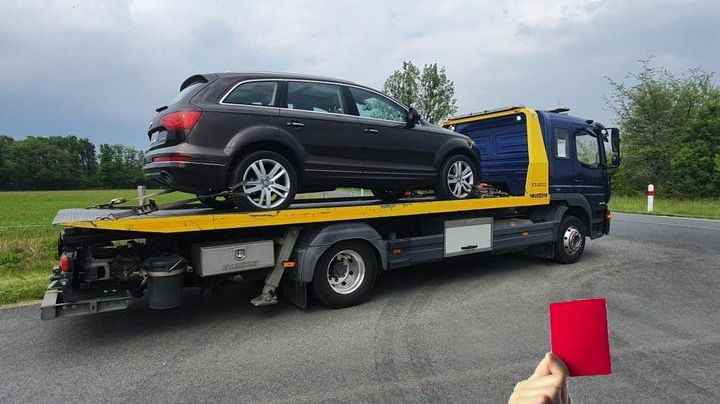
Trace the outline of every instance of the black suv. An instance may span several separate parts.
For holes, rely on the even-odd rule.
[[[243,209],[260,210],[281,209],[289,205],[296,193],[331,190],[340,187],[359,187],[371,189],[375,195],[386,201],[395,200],[406,191],[433,187],[437,196],[444,199],[467,199],[478,176],[478,163],[469,137],[425,123],[415,111],[371,88],[340,80],[302,75],[257,73],[195,74],[182,83],[178,97],[170,106],[161,107],[149,127],[150,146],[145,155],[144,171],[147,178],[167,188],[197,194],[212,204],[211,195],[233,188],[239,195],[232,202]]]

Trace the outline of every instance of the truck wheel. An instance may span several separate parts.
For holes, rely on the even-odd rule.
[[[475,180],[478,178],[477,169],[471,159],[464,155],[452,155],[443,165],[435,189],[436,196],[440,199],[465,199],[471,197],[474,191]]]
[[[278,153],[270,151],[258,151],[245,156],[233,170],[229,186],[244,183],[235,191],[242,192],[242,196],[233,197],[233,202],[237,207],[247,210],[266,210],[283,209],[290,205],[297,190],[297,176],[295,168],[285,157]]]
[[[317,262],[313,278],[313,290],[316,297],[324,304],[333,308],[341,308],[359,304],[365,300],[373,286],[378,272],[378,266],[374,250],[367,243],[360,241],[345,241],[336,244],[327,250]]]
[[[559,227],[558,237],[556,243],[555,261],[564,264],[574,263],[578,260],[584,251],[586,234],[585,225],[580,219],[574,216],[566,216],[562,221]]]

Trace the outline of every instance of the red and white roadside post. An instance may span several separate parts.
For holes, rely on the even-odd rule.
[[[647,196],[647,212],[652,213],[654,209],[654,201],[655,191],[654,186],[653,184],[649,184],[647,188],[646,194]]]

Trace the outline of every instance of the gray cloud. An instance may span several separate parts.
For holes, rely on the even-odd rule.
[[[714,1],[606,1],[491,1],[443,2],[429,1],[297,2],[196,2],[186,1],[158,2],[145,0],[108,2],[20,1],[4,4],[0,28],[0,133],[16,137],[74,133],[100,143],[124,143],[143,147],[146,141],[144,130],[154,108],[171,100],[183,78],[198,72],[271,70],[321,74],[349,79],[376,87],[404,60],[446,65],[463,112],[519,103],[542,108],[566,105],[582,116],[609,122],[613,117],[605,108],[603,98],[610,91],[604,76],[620,78],[637,67],[637,60],[654,54],[657,63],[679,71],[692,66],[718,70],[720,4]]]

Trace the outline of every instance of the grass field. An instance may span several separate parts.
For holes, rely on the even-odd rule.
[[[720,219],[720,199],[697,199],[693,200],[671,199],[656,198],[654,205],[654,214],[661,215],[668,215]],[[620,212],[641,213],[647,213],[647,196],[616,196],[611,199],[610,206],[611,210]]]
[[[63,208],[84,207],[108,201],[116,197],[135,198],[135,190],[86,190],[76,191],[0,192],[0,305],[21,301],[40,298],[46,288],[50,270],[56,263],[56,242],[59,229],[50,224],[57,211]],[[669,200],[657,199],[656,204],[656,214],[666,214],[714,218],[720,218],[720,200]],[[611,202],[611,208],[616,211],[644,213],[646,208],[644,197],[615,197]],[[187,198],[185,194],[168,194],[155,199],[161,203]]]

